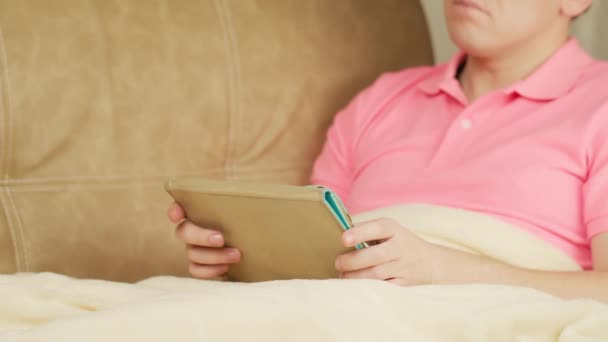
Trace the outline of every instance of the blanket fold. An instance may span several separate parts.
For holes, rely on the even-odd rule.
[[[497,219],[479,213],[453,208],[441,207],[425,204],[411,204],[384,208],[355,216],[352,220],[358,223],[379,218],[391,218],[429,242],[471,253],[487,256],[520,267],[539,270],[566,271],[578,271],[582,268],[569,256],[562,251],[548,244],[517,227]]]
[[[313,281],[297,280],[247,284],[206,281],[168,277],[151,278],[135,284],[129,284],[92,280],[75,280],[54,273],[0,275],[0,341],[168,341],[240,341],[244,340],[289,341],[387,341],[403,340],[426,341],[608,341],[608,306],[589,300],[564,301],[532,289],[496,285],[424,286],[405,288],[378,281],[364,280],[355,281],[339,280]],[[520,230],[505,223],[472,212],[427,205],[409,205],[382,209],[354,217],[356,222],[386,217],[394,219],[427,240],[469,252],[483,254],[518,266],[551,270],[576,270],[580,269],[567,255]]]

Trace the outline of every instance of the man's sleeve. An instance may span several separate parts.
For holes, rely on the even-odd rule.
[[[590,153],[588,154],[589,166],[588,176],[583,190],[584,206],[584,217],[587,229],[589,240],[598,234],[608,232],[608,106],[605,106],[606,110],[602,113],[605,124],[600,127],[596,127],[595,133],[590,142]]]

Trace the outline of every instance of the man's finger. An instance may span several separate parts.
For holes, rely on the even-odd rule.
[[[201,279],[209,279],[213,278],[218,277],[225,273],[229,270],[229,265],[202,265],[194,263],[191,263],[189,267],[189,272],[193,277]]]
[[[224,243],[224,239],[221,233],[216,231],[202,228],[195,225],[191,222],[186,220],[179,224],[175,232],[176,236],[183,242],[189,245],[192,245],[204,247],[223,247]]]
[[[380,219],[359,224],[343,233],[342,240],[344,246],[351,247],[361,243],[389,239],[394,235],[396,231],[395,226],[391,220],[384,219]]]
[[[171,222],[175,224],[176,224],[182,221],[185,217],[185,213],[181,207],[175,202],[174,202],[169,206],[168,211],[168,217]]]
[[[371,267],[390,262],[398,258],[398,254],[390,241],[385,243],[376,245],[371,247],[347,253],[340,256],[336,260],[336,269],[340,272],[347,272],[365,269]]]
[[[397,276],[398,272],[398,263],[395,261],[387,263],[367,268],[349,272],[345,272],[341,274],[341,278],[346,279],[368,279],[385,280],[392,279]]]
[[[239,262],[241,254],[237,249],[233,248],[210,248],[188,245],[187,248],[187,254],[188,258],[191,262],[199,264],[210,265],[231,264]]]

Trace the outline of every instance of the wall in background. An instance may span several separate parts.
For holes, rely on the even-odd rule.
[[[608,44],[601,42],[602,38],[605,42],[608,36],[608,0],[596,0],[593,5],[590,12],[578,19],[574,26],[574,33],[579,39],[582,45],[596,57],[608,60]],[[433,42],[433,47],[436,61],[440,63],[449,59],[457,50],[450,40],[445,26],[443,10],[443,1],[437,0],[420,0],[425,10],[430,27],[430,31]]]
[[[442,63],[448,60],[457,50],[450,40],[447,32],[447,28],[444,21],[443,0],[420,0],[422,4],[426,14],[431,36],[435,60],[438,63]]]
[[[595,57],[602,59],[608,60],[608,44],[606,44],[608,33],[608,1],[604,0],[595,0],[589,13],[578,19],[574,26],[574,32],[580,40],[583,46],[589,50]]]

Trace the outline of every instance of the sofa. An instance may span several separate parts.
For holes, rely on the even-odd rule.
[[[303,0],[204,0],[146,1],[2,0],[0,10],[0,273],[29,272],[54,272],[76,277],[132,282],[156,275],[188,275],[183,246],[176,240],[165,214],[171,200],[162,187],[167,178],[196,176],[212,178],[306,185],[314,158],[318,154],[334,114],[382,72],[433,62],[425,19],[419,1],[387,0]]]
[[[563,300],[529,288],[481,284],[404,287],[373,280],[291,280],[255,283],[206,281],[189,278],[184,245],[177,240],[165,212],[172,199],[164,190],[164,181],[174,177],[195,177],[302,185],[308,183],[312,165],[335,114],[382,73],[435,62],[425,15],[418,0],[0,0],[0,341],[305,341],[608,341],[608,306],[592,300]],[[405,205],[356,215],[355,222],[390,217],[429,241],[524,267],[546,270],[577,271],[581,268],[562,252],[508,224],[473,212],[425,205]]]

